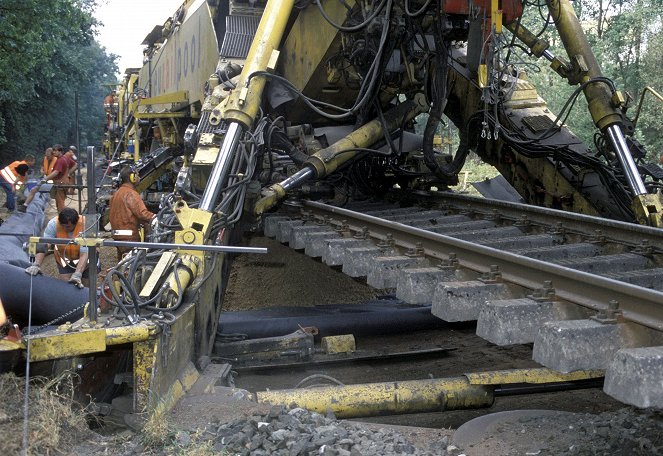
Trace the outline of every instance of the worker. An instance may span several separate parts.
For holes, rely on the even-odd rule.
[[[65,245],[54,245],[54,254],[61,280],[65,280],[79,288],[89,286],[88,269],[88,251],[87,247],[73,243]],[[47,238],[72,239],[78,237],[85,228],[85,217],[78,214],[77,210],[70,208],[65,208],[49,221],[42,236]],[[35,276],[42,273],[41,266],[46,255],[46,249],[40,244],[33,264],[25,269],[26,273]]]
[[[106,112],[110,112],[115,108],[117,101],[116,97],[116,93],[113,89],[110,94],[106,95],[103,101],[104,109]]]
[[[150,151],[151,152],[161,147],[162,145],[162,138],[161,129],[159,125],[154,125],[152,128],[153,137],[151,142]]]
[[[15,196],[15,192],[17,188],[17,183],[19,184],[18,188],[19,188],[26,175],[29,170],[29,166],[25,163],[21,162],[14,162],[1,170],[0,171],[0,185],[6,193],[6,206],[9,211],[13,211],[16,209]],[[14,163],[20,163],[17,165]]]
[[[72,144],[64,155],[69,159],[68,180],[68,185],[75,185],[75,172],[78,167],[77,148],[74,146]],[[74,194],[74,188],[68,188],[67,194]]]
[[[52,172],[44,177],[43,181],[53,181],[56,185],[60,184],[68,184],[68,174],[70,166],[69,159],[63,155],[63,146],[59,144],[53,145],[53,154],[57,159],[54,165]],[[51,196],[55,199],[57,212],[60,213],[65,208],[66,192],[66,188],[58,188],[57,186],[51,191]],[[30,203],[26,200],[26,205]]]
[[[23,160],[18,160],[14,161],[9,165],[0,171],[3,173],[3,177],[5,177],[5,181],[9,182],[9,181],[13,182],[14,191],[18,190],[24,182],[25,178],[25,175],[17,175],[14,171],[19,165],[24,164],[28,166],[28,169],[33,167],[35,163],[35,157],[31,154],[27,154]],[[11,174],[14,174],[13,180]],[[4,175],[5,170],[8,172]]]
[[[42,174],[45,176],[49,175],[53,170],[54,165],[58,158],[53,154],[53,149],[54,148],[50,147],[45,150],[45,153],[43,161]]]
[[[156,220],[156,215],[149,211],[134,186],[140,182],[140,178],[137,172],[129,166],[125,166],[120,171],[120,175],[121,184],[119,188],[111,198],[109,208],[109,215],[113,238],[120,241],[128,241],[141,242],[140,229],[140,224],[149,224]],[[118,262],[120,261],[124,253],[128,252],[132,248],[122,247],[117,247]]]
[[[26,154],[23,160],[18,160],[11,163],[10,166],[17,166],[21,164],[26,164],[30,168],[34,167],[35,161],[35,156],[31,154]]]

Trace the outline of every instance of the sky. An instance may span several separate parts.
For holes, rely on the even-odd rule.
[[[103,0],[95,13],[95,17],[104,24],[99,27],[99,33],[96,40],[110,52],[119,56],[118,63],[120,74],[124,73],[125,68],[142,66],[142,42],[155,25],[161,25],[177,10],[184,0]]]

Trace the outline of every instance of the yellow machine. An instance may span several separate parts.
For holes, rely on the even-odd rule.
[[[262,216],[290,196],[327,200],[337,204],[382,196],[388,192],[438,189],[454,183],[470,150],[497,168],[527,203],[655,226],[663,226],[663,198],[655,190],[656,174],[643,174],[633,158],[632,122],[627,118],[623,94],[602,73],[568,0],[548,0],[548,7],[568,56],[555,56],[547,45],[519,22],[524,6],[519,0],[448,0],[439,2],[406,0],[288,0],[248,1],[188,0],[161,26],[155,27],[145,40],[145,65],[138,71],[130,71],[117,93],[116,130],[107,152],[132,154],[142,178],[139,190],[159,195],[159,224],[143,249],[136,249],[109,273],[100,294],[111,310],[32,337],[30,356],[33,361],[56,360],[97,369],[109,365],[127,374],[136,414],[171,404],[194,381],[212,351],[229,269],[228,254],[211,247],[233,247],[237,234],[247,226],[259,226]],[[584,94],[600,140],[601,151],[592,151],[552,114],[533,86],[502,56],[512,33],[536,55],[548,60],[555,72]],[[459,128],[459,145],[452,158],[433,146],[443,115]]]

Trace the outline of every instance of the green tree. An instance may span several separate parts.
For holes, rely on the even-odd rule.
[[[30,152],[39,154],[52,143],[74,144],[76,140],[75,109],[75,96],[79,93],[79,115],[81,136],[87,139],[88,144],[97,144],[101,141],[103,117],[102,102],[105,90],[102,84],[114,79],[117,71],[116,56],[110,55],[94,41],[95,29],[98,25],[92,14],[97,2],[92,0],[0,0],[0,160],[5,162]]]
[[[660,70],[663,59],[661,54],[663,13],[663,0],[588,0],[572,2],[577,14],[604,75],[614,81],[618,89],[629,94],[635,104],[640,93],[648,85],[663,92],[663,74]],[[553,111],[559,111],[575,87],[571,87],[551,70],[542,68],[540,73],[532,72],[531,78],[539,88],[540,94],[549,104]],[[655,120],[656,110],[654,100],[648,100],[652,107],[643,108],[638,124],[637,138],[646,146],[652,159],[660,152],[663,143]],[[596,129],[591,120],[584,97],[580,97],[566,122],[577,135],[590,145]],[[542,30],[547,11],[545,5],[532,5],[526,12],[523,21],[533,31]],[[551,43],[551,49],[555,54],[568,59],[553,27],[549,25],[541,35]],[[628,115],[635,116],[635,107],[631,107]],[[537,65],[544,66],[544,62],[538,61]]]

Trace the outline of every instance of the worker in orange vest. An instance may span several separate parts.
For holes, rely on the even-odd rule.
[[[43,162],[42,173],[45,177],[52,173],[55,163],[58,157],[53,154],[53,148],[49,146],[45,151]]]
[[[88,271],[88,248],[74,243],[64,245],[54,245],[54,255],[61,279],[69,282],[80,288],[89,286]],[[48,222],[42,237],[64,239],[74,239],[82,234],[85,229],[85,217],[78,214],[77,210],[70,208],[64,208],[58,215]],[[42,273],[40,268],[46,255],[46,247],[40,244],[35,258],[35,262],[24,271],[33,276]]]
[[[0,170],[0,185],[6,193],[6,206],[9,211],[15,211],[15,192],[20,188],[24,181],[25,177],[31,167],[24,161],[14,161],[9,165]],[[31,163],[34,164],[34,157]]]

